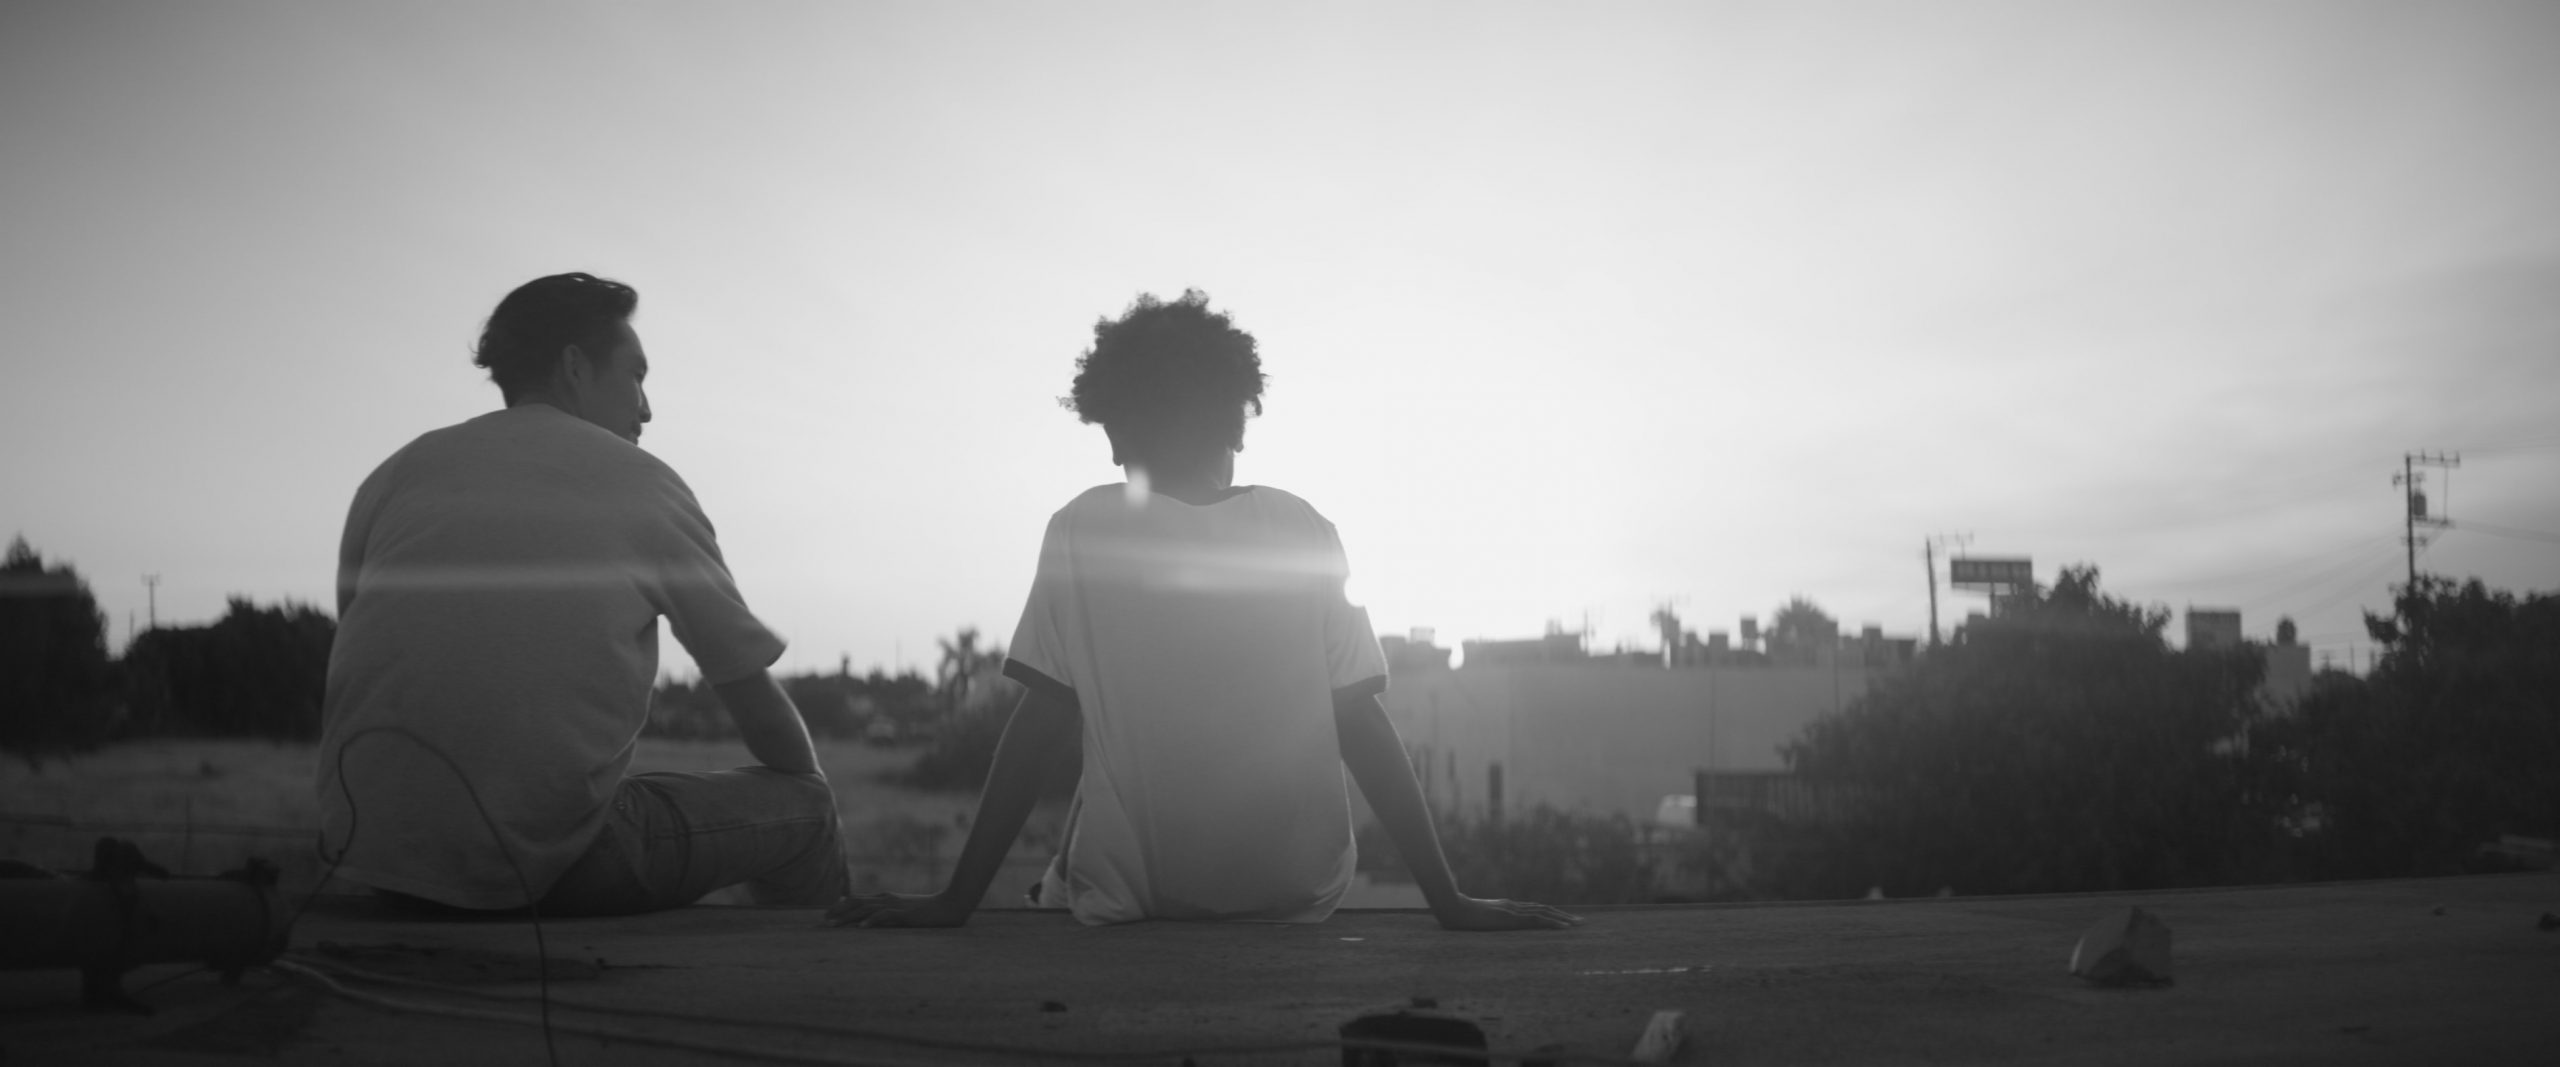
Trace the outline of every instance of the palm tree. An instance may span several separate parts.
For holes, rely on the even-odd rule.
[[[963,704],[975,678],[985,667],[990,657],[976,646],[979,634],[975,627],[964,626],[950,639],[936,638],[942,654],[936,673],[936,686],[944,701],[946,713],[956,712]]]
[[[1775,613],[1769,628],[1767,642],[1772,660],[1784,663],[1808,664],[1818,661],[1824,648],[1836,646],[1838,639],[1838,625],[1834,619],[1808,599],[1800,595],[1793,597]]]

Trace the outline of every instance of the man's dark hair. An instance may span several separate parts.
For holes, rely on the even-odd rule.
[[[580,272],[544,276],[521,285],[504,298],[490,316],[475,349],[475,365],[487,369],[509,403],[524,391],[546,383],[563,348],[575,344],[601,357],[605,336],[634,313],[638,296],[631,286]]]
[[[1189,289],[1170,304],[1144,293],[1120,317],[1096,322],[1093,347],[1079,359],[1071,394],[1060,402],[1087,424],[1101,424],[1113,436],[1116,463],[1178,451],[1241,447],[1246,407],[1259,416],[1265,380],[1254,337],[1232,325],[1227,315],[1209,310],[1207,294]]]

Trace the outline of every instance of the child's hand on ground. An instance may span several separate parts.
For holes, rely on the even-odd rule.
[[[1566,928],[1583,924],[1583,919],[1550,906],[1522,901],[1461,897],[1448,908],[1434,910],[1444,930],[1480,932]]]
[[[905,895],[886,892],[864,896],[848,896],[828,909],[824,922],[831,926],[941,928],[962,926],[974,909],[951,901],[940,895]]]

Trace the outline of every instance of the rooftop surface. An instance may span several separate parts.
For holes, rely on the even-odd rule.
[[[1687,1038],[1670,1062],[1691,1064],[2548,1062],[2560,1038],[2560,932],[2538,928],[2543,913],[2560,913],[2560,875],[2538,874],[2160,893],[1595,910],[1573,931],[1495,935],[1444,934],[1419,912],[1349,911],[1317,926],[1150,923],[1088,930],[1055,912],[991,911],[952,931],[822,929],[813,910],[700,907],[640,918],[544,922],[559,1064],[738,1062],[998,1064],[1114,1060],[1209,1064],[1339,1064],[1338,1027],[1355,1017],[1427,1001],[1482,1028],[1495,1055],[1541,1049],[1572,1059],[1625,1059],[1655,1011],[1682,1011]],[[76,977],[67,971],[0,972],[0,1063],[239,1064],[242,1054],[277,1063],[543,1064],[529,923],[398,919],[357,898],[327,898],[301,920],[286,960],[338,980],[347,996],[270,969],[230,986],[172,964],[135,971],[124,984],[159,1010],[149,1017],[80,1012]],[[2072,947],[2091,923],[2131,905],[2153,912],[2174,930],[2174,986],[2101,989],[2065,973]],[[419,984],[356,978],[350,967]]]

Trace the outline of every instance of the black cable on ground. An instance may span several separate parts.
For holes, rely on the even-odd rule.
[[[512,854],[468,776],[451,757],[427,739],[408,728],[394,725],[381,725],[360,729],[341,742],[336,757],[337,775],[350,816],[346,842],[338,850],[324,874],[287,924],[288,935],[292,926],[326,886],[350,852],[359,822],[358,809],[344,769],[346,753],[360,740],[372,734],[389,734],[405,737],[442,762],[460,783],[519,884],[536,941],[540,1020],[549,1064],[558,1067],[559,1061],[551,1024],[547,945],[536,898],[520,864]]]
[[[1191,1046],[1138,1050],[1091,1051],[925,1037],[834,1024],[738,1018],[699,1013],[622,1007],[560,998],[553,1003],[562,1008],[638,1020],[693,1023],[800,1033],[815,1036],[866,1041],[923,1050],[1087,1063],[1131,1063],[1219,1057],[1284,1055],[1351,1048],[1505,1061],[1538,1060],[1555,1063],[1584,1063],[1613,1067],[1635,1067],[1640,1060],[1559,1050],[1515,1051],[1355,1039]],[[339,977],[499,1002],[522,1003],[524,996],[372,972],[331,961],[279,961],[290,973],[325,978]],[[783,1050],[767,1050],[649,1037],[614,1028],[563,1023],[560,1030],[612,1040],[624,1040],[780,1062],[834,1064],[863,1062]],[[444,1006],[350,996],[362,1003],[421,1014],[448,1014]],[[490,1012],[470,1012],[472,1020],[529,1022],[522,1017]],[[352,993],[333,981],[328,991]]]
[[[0,810],[0,824],[50,827],[80,833],[96,833],[113,835],[150,834],[178,835],[189,834],[282,838],[300,840],[310,837],[311,830],[287,827],[215,822],[101,822],[77,820],[61,815],[47,815]]]
[[[556,1029],[581,1036],[744,1059],[812,1065],[816,1067],[841,1067],[862,1062],[783,1050],[771,1050],[651,1035],[615,1028],[551,1021],[546,1013],[539,1021],[508,1013],[397,1000],[347,988],[326,974],[292,961],[278,960],[268,966],[342,999],[391,1012],[434,1016],[466,1021],[540,1025],[547,1037]]]
[[[189,977],[213,972],[211,965],[198,965],[160,978],[130,991],[126,995],[132,998],[137,998],[143,994]]]

